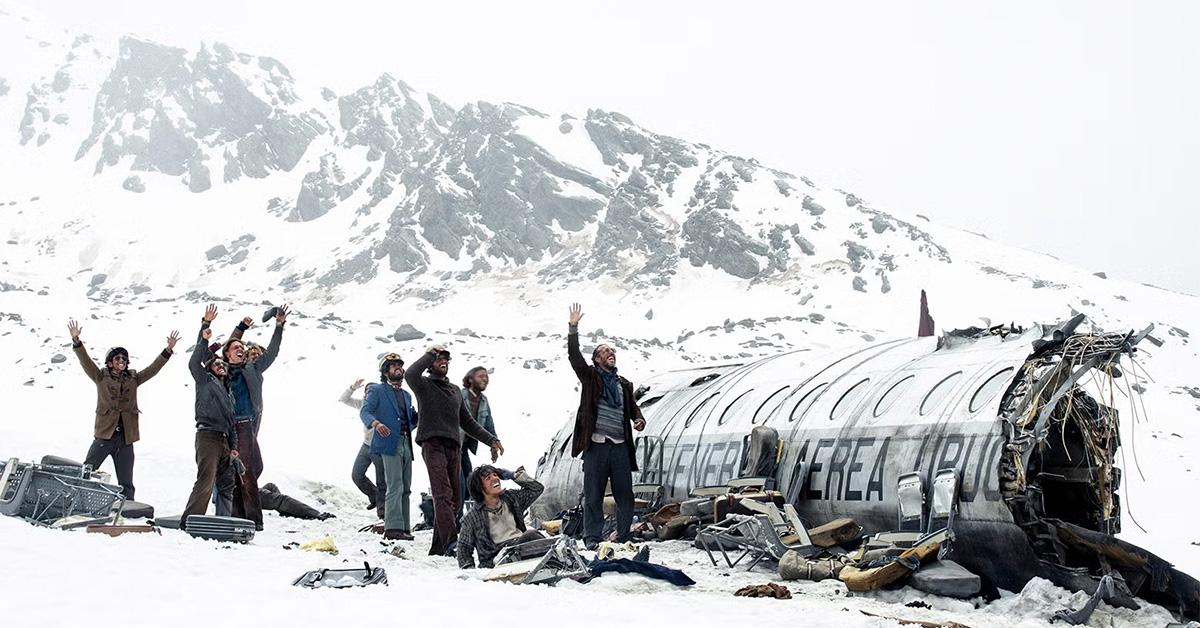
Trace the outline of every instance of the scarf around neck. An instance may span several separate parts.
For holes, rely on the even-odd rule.
[[[610,370],[597,367],[597,371],[602,379],[602,398],[611,406],[619,408],[622,407],[622,400],[619,379],[617,374],[616,367]]]

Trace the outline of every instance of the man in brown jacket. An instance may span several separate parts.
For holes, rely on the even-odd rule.
[[[606,485],[611,481],[612,492],[616,505],[617,541],[629,541],[633,514],[634,498],[632,486],[632,473],[637,470],[633,430],[642,431],[645,427],[645,421],[635,401],[632,383],[617,374],[615,349],[603,343],[593,351],[591,364],[585,361],[580,351],[578,324],[583,315],[579,304],[572,304],[569,315],[568,356],[570,364],[581,384],[581,394],[572,441],[572,456],[584,455],[584,538],[587,549],[594,549],[601,539],[603,528],[603,503]]]
[[[126,499],[134,500],[133,468],[135,458],[133,444],[139,440],[139,411],[137,401],[137,388],[157,374],[169,359],[179,338],[178,331],[172,331],[167,340],[167,346],[146,369],[138,371],[128,368],[129,356],[125,348],[115,347],[106,354],[104,368],[99,368],[91,359],[80,339],[81,326],[72,319],[68,325],[74,351],[85,373],[96,384],[97,394],[94,428],[94,439],[85,457],[85,464],[98,468],[107,457],[112,457],[118,481]]]

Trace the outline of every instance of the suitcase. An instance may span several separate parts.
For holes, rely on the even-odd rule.
[[[190,515],[187,519],[183,530],[195,537],[209,540],[246,543],[253,539],[255,532],[255,525],[253,521],[240,518],[202,515]]]

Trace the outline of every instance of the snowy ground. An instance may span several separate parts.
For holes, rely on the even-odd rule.
[[[453,559],[426,556],[430,533],[418,533],[416,542],[399,544],[405,556],[393,557],[378,536],[355,531],[369,520],[358,511],[348,510],[327,522],[303,522],[267,516],[266,529],[248,546],[197,540],[177,531],[164,530],[162,535],[129,535],[119,538],[35,528],[15,519],[0,520],[5,573],[10,585],[46,577],[48,587],[30,587],[29,594],[8,598],[3,615],[41,626],[76,626],[105,617],[100,608],[111,607],[123,617],[122,625],[211,625],[235,619],[237,625],[344,625],[357,619],[376,622],[392,608],[410,618],[449,613],[470,622],[483,621],[502,626],[569,621],[575,625],[627,625],[653,618],[692,622],[719,617],[739,617],[743,625],[789,625],[801,617],[807,626],[893,626],[896,622],[870,618],[859,612],[927,621],[953,620],[973,627],[1045,626],[1047,614],[1060,607],[1081,605],[1087,596],[1070,593],[1037,579],[1022,592],[977,609],[973,603],[929,596],[910,589],[850,597],[840,582],[785,583],[794,595],[791,600],[735,598],[731,592],[742,586],[775,580],[777,576],[762,566],[752,573],[710,566],[702,552],[683,542],[650,543],[652,560],[686,571],[698,584],[685,589],[637,576],[607,574],[587,584],[563,583],[554,588],[481,582],[482,571],[459,571]],[[359,567],[363,561],[387,569],[390,585],[346,590],[310,590],[290,586],[294,579],[310,569]],[[1096,626],[1165,626],[1170,615],[1155,607],[1136,612],[1102,606],[1090,624]],[[337,541],[338,556],[284,548],[289,542],[307,542],[328,534]],[[931,605],[931,609],[904,607],[916,599]],[[107,606],[102,600],[109,597],[120,602]]]

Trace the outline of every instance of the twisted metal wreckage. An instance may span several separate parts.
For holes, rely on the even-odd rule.
[[[957,479],[952,538],[945,555],[982,577],[989,586],[1017,591],[1037,575],[1066,588],[1094,593],[1105,574],[1116,584],[1106,599],[1113,604],[1137,609],[1136,596],[1190,619],[1200,618],[1200,583],[1153,554],[1115,537],[1121,526],[1118,396],[1137,402],[1136,346],[1151,332],[1081,333],[1082,314],[1056,326],[974,328],[821,353],[801,350],[744,363],[704,367],[661,374],[644,382],[637,399],[649,426],[637,440],[638,482],[660,486],[664,502],[685,502],[697,488],[728,484],[738,477],[763,476],[810,526],[850,517],[868,534],[904,529],[906,525],[929,531],[933,523],[923,493],[936,477],[951,472]],[[533,515],[544,518],[577,504],[582,486],[582,468],[569,452],[573,420],[556,434],[537,471],[548,488]],[[899,482],[917,482],[916,518],[910,521],[902,509]],[[1132,368],[1124,372],[1120,358],[1126,357]]]

